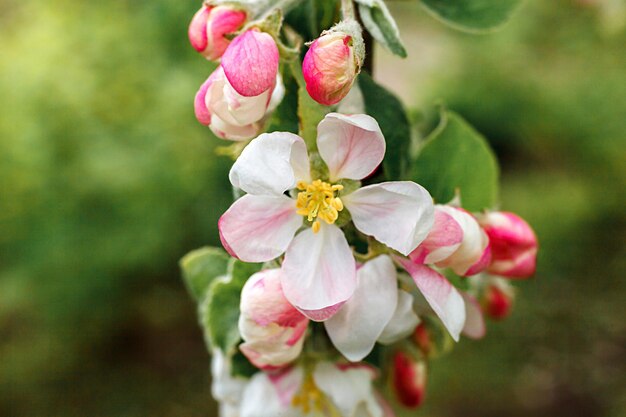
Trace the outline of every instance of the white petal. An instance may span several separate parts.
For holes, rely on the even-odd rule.
[[[302,417],[301,409],[292,408],[291,403],[292,396],[300,387],[302,380],[302,372],[300,368],[295,368],[283,374],[273,376],[274,382],[266,373],[260,372],[253,376],[243,393],[240,410],[241,417]]]
[[[430,194],[422,187],[415,183],[407,181],[400,182],[387,182],[363,187],[342,198],[344,205],[350,212],[353,221],[357,229],[405,255],[409,255],[426,237],[434,224],[434,208]]]
[[[231,255],[246,262],[264,262],[274,259],[284,253],[296,232],[302,224],[302,217],[296,213],[294,200],[284,196],[265,196],[245,195],[233,203],[229,209],[222,215],[218,223],[220,237],[225,248]]]
[[[360,361],[370,353],[379,337],[393,315],[396,308],[398,293],[395,267],[391,259],[387,256],[380,256],[366,263],[357,272],[357,286],[353,295],[334,316],[325,322],[326,329],[331,340],[337,349],[349,360],[353,362]]]
[[[317,386],[330,398],[340,411],[342,416],[355,416],[357,409],[365,405],[368,411],[372,417],[382,417],[383,411],[373,398],[372,380],[374,376],[373,370],[366,366],[358,366],[348,367],[342,370],[335,365],[327,362],[322,362],[317,365],[313,374],[314,380]]]
[[[367,115],[359,114],[349,116],[337,113],[330,113],[318,124],[318,131],[317,142],[319,153],[328,166],[331,181],[335,181],[343,178],[359,180],[371,174],[382,161],[385,153],[385,142],[384,137],[376,120]]]
[[[356,287],[356,268],[353,254],[341,230],[335,226],[322,223],[318,233],[314,233],[310,228],[298,234],[287,250],[282,267],[284,273],[282,277],[282,287],[286,298],[306,315],[308,311],[325,309],[345,301],[351,297]],[[314,321],[316,317],[309,315]]]
[[[217,137],[234,141],[242,141],[247,140],[255,136],[258,132],[260,127],[258,123],[255,123],[242,126],[237,126],[226,123],[216,115],[213,115],[209,126],[212,131]]]
[[[447,330],[455,341],[459,341],[459,336],[464,326],[466,317],[463,298],[453,285],[442,275],[430,268],[424,265],[416,264],[405,258],[396,257],[395,259],[407,270],[433,310],[442,321]]]
[[[406,291],[398,289],[398,300],[396,309],[393,316],[378,339],[378,342],[385,345],[389,345],[410,335],[415,329],[420,322],[420,320],[413,308],[414,297]]]
[[[304,141],[297,135],[286,132],[265,133],[253,140],[243,151],[231,169],[229,176],[232,185],[241,189],[250,194],[261,195],[281,195],[287,190],[295,187],[297,180],[310,181],[309,162]]]
[[[233,405],[238,404],[241,399],[242,393],[246,384],[246,380],[239,377],[235,377],[231,375],[231,369],[229,359],[218,349],[213,349],[211,362],[212,384],[211,391],[214,398],[221,402]]]
[[[486,327],[484,319],[479,303],[474,297],[464,292],[460,292],[465,302],[466,315],[466,319],[462,334],[472,339],[479,339],[485,336],[486,332]]]

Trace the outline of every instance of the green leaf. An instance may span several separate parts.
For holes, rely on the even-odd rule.
[[[251,364],[247,358],[241,353],[238,349],[233,355],[231,359],[231,374],[236,377],[238,376],[246,378],[249,378],[260,371],[255,366]]]
[[[372,37],[393,53],[403,58],[407,56],[406,50],[400,38],[399,31],[396,23],[385,4],[382,0],[356,0],[359,4],[359,14],[364,25]]]
[[[409,150],[411,139],[411,131],[409,123],[404,107],[398,98],[386,89],[378,84],[366,73],[361,73],[358,78],[359,86],[363,95],[366,113],[377,120],[386,139],[386,153],[382,164],[387,180],[401,180],[409,161]]]
[[[460,191],[462,206],[471,211],[479,211],[486,208],[491,208],[496,204],[498,196],[498,182],[499,170],[496,158],[486,140],[459,116],[452,112],[443,111],[441,117],[441,122],[422,147],[413,167],[412,179],[426,188],[431,194],[437,203],[447,203],[455,197],[456,190]]]
[[[208,289],[211,282],[217,277],[226,273],[230,257],[223,249],[214,247],[204,247],[190,252],[181,259],[179,264],[182,272],[183,279],[190,294],[197,302],[201,301]]]
[[[319,36],[322,31],[331,27],[333,23],[337,21],[335,18],[338,12],[338,2],[335,0],[304,0],[296,7],[289,11],[286,17],[286,22],[304,37],[305,41],[313,40]]]
[[[283,80],[285,88],[285,95],[279,106],[273,112],[268,125],[267,131],[272,132],[276,131],[285,132],[298,133],[298,123],[299,121],[297,112],[298,100],[298,86],[290,71],[287,67],[283,74]]]
[[[229,274],[218,278],[212,282],[207,295],[200,308],[200,317],[206,340],[209,347],[220,348],[227,355],[231,355],[240,339],[238,327],[240,297],[241,291],[245,283],[250,276],[261,269],[262,264],[255,264],[245,263],[238,260],[232,260],[229,266]]]
[[[463,31],[480,33],[490,31],[498,28],[508,21],[522,2],[521,0],[421,0],[421,4],[424,6],[426,10],[445,23],[455,28]]]

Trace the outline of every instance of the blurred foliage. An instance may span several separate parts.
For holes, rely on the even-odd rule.
[[[211,69],[187,44],[185,28],[200,2],[117,0],[107,2],[4,0],[0,6],[0,104],[0,404],[1,416],[209,416],[215,413],[210,397],[209,363],[193,306],[181,282],[176,262],[183,254],[202,245],[219,244],[215,221],[231,202],[226,173],[230,162],[213,154],[218,141],[193,119],[192,97]],[[537,279],[520,283],[515,314],[504,323],[491,326],[486,340],[465,343],[432,364],[427,404],[420,416],[626,416],[625,348],[626,326],[623,321],[626,221],[623,210],[626,179],[626,8],[617,0],[529,0],[502,31],[482,36],[458,33],[433,20],[413,1],[391,2],[391,11],[397,16],[409,57],[405,62],[377,48],[375,74],[380,83],[391,85],[415,111],[423,134],[437,121],[433,103],[441,99],[491,141],[502,163],[502,208],[518,212],[536,228],[542,245]]]

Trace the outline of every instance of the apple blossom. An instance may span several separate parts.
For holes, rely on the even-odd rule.
[[[433,207],[431,197],[423,187],[408,181],[380,183],[363,187],[344,195],[341,179],[360,180],[375,170],[382,160],[385,152],[385,142],[377,122],[369,116],[359,114],[349,116],[331,112],[318,125],[317,147],[328,168],[328,176],[312,178],[305,142],[298,136],[284,131],[261,135],[246,147],[231,169],[229,176],[232,185],[248,193],[236,201],[220,218],[218,225],[223,245],[231,255],[247,262],[265,262],[276,258],[284,253],[282,287],[288,301],[314,321],[322,321],[333,315],[354,292],[356,287],[356,266],[352,252],[342,231],[335,223],[343,208],[348,209],[356,229],[406,256],[425,238],[433,224]],[[305,223],[312,226],[296,234]],[[285,195],[289,190],[295,198]]]
[[[512,278],[527,278],[535,273],[538,244],[536,236],[531,227],[521,217],[509,212],[488,212],[480,218],[480,223],[489,237],[492,251],[492,261],[488,268],[489,273]]]
[[[194,16],[190,24],[188,32],[190,43],[194,48],[209,60],[217,60],[223,55],[230,42],[226,35],[236,32],[241,28],[247,19],[247,12],[231,5],[220,5],[214,6],[205,4]]]
[[[257,273],[251,276],[243,287],[240,304],[239,332],[244,341],[239,347],[243,354],[256,366],[263,369],[274,369],[285,365],[296,359],[301,354],[308,319],[292,306],[284,297],[280,282],[281,269],[269,269]]]
[[[359,53],[359,46],[354,44],[364,42],[360,38],[360,30],[353,30],[348,33],[334,28],[323,34],[311,44],[303,60],[302,69],[307,91],[314,100],[325,105],[333,105],[342,100],[349,92],[356,77],[360,71],[363,58]]]
[[[435,205],[435,220],[433,228],[422,244],[408,256],[417,264],[433,264],[441,268],[450,268],[459,275],[465,276],[477,274],[487,267],[491,258],[491,250],[488,236],[480,227],[477,220],[469,213],[462,209],[446,205]]]
[[[376,373],[370,366],[361,364],[347,365],[335,364],[328,362],[318,362],[311,368],[295,367],[271,374],[261,372],[254,375],[243,392],[240,410],[240,417],[304,417],[314,415],[330,415],[342,417],[362,416],[367,417],[391,417],[387,408],[378,400],[371,381],[376,377]]]
[[[426,364],[422,361],[416,361],[407,354],[399,350],[394,357],[392,380],[394,389],[399,402],[403,405],[410,408],[415,408],[422,404],[425,395],[427,371]]]

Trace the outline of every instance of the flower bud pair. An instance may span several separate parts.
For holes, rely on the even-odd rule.
[[[246,140],[256,136],[262,126],[262,120],[280,101],[285,92],[278,74],[278,66],[279,56],[277,46],[272,37],[268,34],[252,29],[234,39],[222,57],[221,65],[216,69],[202,86],[196,95],[194,104],[196,117],[200,123],[208,126],[220,138],[234,140]]]
[[[463,276],[475,275],[483,270],[488,266],[491,259],[491,250],[488,236],[479,225],[477,220],[469,213],[462,209],[445,205],[435,205],[435,222],[428,236],[409,256],[413,262],[423,264],[433,264],[441,268],[450,268],[457,274]]]
[[[247,19],[247,13],[243,10],[227,5],[220,5],[216,6],[204,5],[194,16],[190,24],[188,32],[190,43],[194,48],[209,60],[217,60],[223,55],[230,42],[226,35],[239,31]]]
[[[480,223],[489,237],[492,251],[492,261],[488,268],[488,273],[513,278],[526,278],[534,274],[536,267],[536,257],[538,246],[537,239],[532,229],[525,221],[515,214],[507,212],[489,212],[480,218]]]
[[[363,50],[363,42],[358,24],[352,21],[344,21],[322,35],[311,44],[303,60],[302,68],[307,90],[310,96],[316,101],[324,105],[334,105],[343,99],[349,92],[356,77],[360,71],[364,57]]]
[[[284,296],[280,282],[281,269],[271,269],[259,272],[251,276],[244,286],[241,294],[239,328],[240,333],[244,341],[239,347],[243,354],[257,367],[266,370],[276,369],[288,364],[297,358],[301,352],[308,323],[308,319],[292,306]]]

